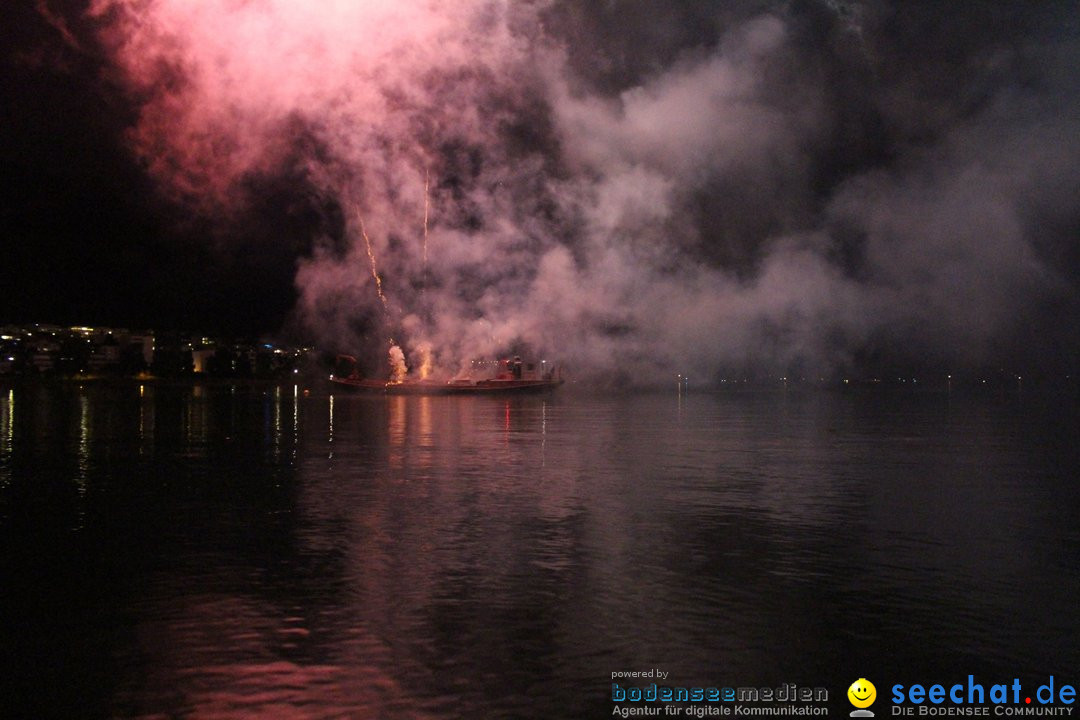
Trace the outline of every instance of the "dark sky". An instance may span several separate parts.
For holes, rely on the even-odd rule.
[[[122,74],[136,66],[115,41],[126,0],[107,0],[113,12],[89,21],[86,1],[38,0],[2,4],[0,58],[0,321],[178,327],[251,336],[291,329],[320,341],[355,343],[378,318],[351,207],[363,208],[378,230],[378,212],[417,214],[417,203],[385,176],[431,172],[432,232],[456,243],[455,265],[414,298],[415,311],[387,309],[391,332],[442,337],[468,335],[469,329],[439,318],[431,297],[437,287],[454,311],[541,344],[571,322],[585,363],[617,351],[636,356],[646,370],[700,349],[704,372],[753,356],[780,366],[791,362],[857,363],[895,354],[907,362],[1070,366],[1080,351],[1080,118],[1078,5],[1027,1],[980,3],[797,0],[555,1],[533,14],[507,12],[501,22],[528,40],[540,65],[557,55],[557,84],[502,48],[499,63],[467,57],[456,71],[442,68],[378,77],[390,110],[356,130],[364,142],[346,143],[334,122],[368,122],[330,82],[314,110],[301,103],[253,122],[254,129],[273,128],[260,162],[219,181],[180,151],[152,116],[180,97],[188,112],[207,98],[190,56],[160,54],[152,82],[141,85]],[[576,316],[546,324],[504,311],[526,293],[520,277],[534,278],[565,251],[584,285],[631,298],[642,286],[656,288],[654,297],[604,308],[583,295]],[[375,248],[392,268],[387,291],[404,307],[417,287],[414,251],[395,260],[409,233],[387,220]],[[517,258],[501,275],[461,259],[476,242]],[[664,301],[701,306],[701,314],[658,326],[647,314]],[[604,198],[637,197],[644,187],[664,196],[653,216],[637,215],[640,199],[609,210]],[[229,162],[244,135],[206,125]],[[614,237],[624,244],[622,270],[596,255]],[[665,140],[648,122],[665,116],[684,140]],[[522,236],[508,251],[490,228],[509,225]],[[246,78],[240,59],[219,59],[222,77]],[[703,102],[679,89],[691,81],[718,95]],[[497,120],[473,129],[470,106]],[[297,281],[297,262],[313,256],[323,252]],[[648,254],[658,241],[666,250],[659,260]],[[711,144],[710,135],[732,133],[728,142]]]
[[[124,138],[137,117],[136,104],[109,76],[109,66],[91,34],[80,31],[74,48],[31,2],[4,3],[1,22],[5,30],[0,78],[0,151],[4,160],[0,174],[0,284],[3,288],[0,322],[81,324],[190,329],[250,335],[278,332],[294,302],[295,248],[260,242],[260,234],[291,220],[280,211],[281,189],[268,193],[265,225],[216,223],[163,198]],[[52,9],[73,19],[72,32],[78,31],[82,3],[50,3]],[[293,221],[302,243],[311,232],[302,218]]]

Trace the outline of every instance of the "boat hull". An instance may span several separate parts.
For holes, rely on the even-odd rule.
[[[436,395],[447,394],[446,385],[442,383],[436,383],[423,381],[394,383],[369,379],[342,378],[334,377],[329,381],[336,387],[364,393],[398,395]]]
[[[562,380],[482,380],[472,384],[451,384],[447,386],[450,394],[484,394],[540,392],[553,389],[561,384]]]

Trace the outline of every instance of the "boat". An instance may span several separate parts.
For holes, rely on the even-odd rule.
[[[447,382],[447,390],[453,394],[478,394],[516,392],[532,392],[549,390],[563,383],[559,367],[554,365],[549,367],[545,360],[540,363],[523,361],[518,355],[511,359],[505,359],[498,361],[495,377],[476,379],[469,377],[459,377]]]
[[[519,356],[497,361],[494,376],[475,378],[472,373],[458,376],[447,382],[408,379],[397,381],[362,377],[357,373],[355,357],[339,354],[335,367],[336,373],[330,375],[329,380],[335,385],[357,391],[398,395],[418,395],[524,393],[553,389],[563,382],[559,368],[544,361],[540,363],[523,361]],[[474,362],[473,366],[482,369],[492,363]]]

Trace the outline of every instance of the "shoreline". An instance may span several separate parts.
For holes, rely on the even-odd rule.
[[[236,378],[198,375],[167,377],[169,376],[132,376],[88,375],[44,375],[32,376],[24,375],[0,376],[0,386],[33,385],[45,386],[49,385],[60,386],[92,384],[97,385],[151,385],[164,387],[171,386],[238,386],[265,387],[302,384],[308,386],[314,385],[322,378],[309,375],[299,375],[277,378]]]

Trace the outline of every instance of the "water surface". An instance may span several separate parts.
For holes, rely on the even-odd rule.
[[[0,540],[3,552],[3,651],[10,690],[0,704],[4,716],[492,718],[609,717],[611,672],[660,667],[680,685],[828,686],[833,714],[847,714],[842,692],[857,676],[909,682],[958,682],[968,675],[1040,683],[1050,674],[1078,681],[1080,499],[1075,405],[997,394],[959,398],[945,393],[771,392],[581,396],[568,386],[551,395],[520,397],[368,397],[299,387],[56,384],[0,387]]]

